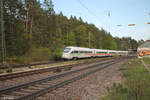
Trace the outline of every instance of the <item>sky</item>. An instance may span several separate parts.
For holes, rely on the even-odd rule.
[[[72,16],[76,16],[77,18],[81,17],[83,20],[84,21],[94,25],[100,29],[103,28],[107,31],[111,33],[112,36],[117,37],[131,37],[137,40],[142,40],[140,39],[146,40],[150,39],[150,24],[146,24],[149,22],[150,22],[150,0],[52,0],[54,5],[54,9],[56,13],[60,13],[61,10],[63,14],[69,18],[70,18],[71,14]],[[130,24],[135,24],[135,26],[127,26]],[[120,27],[116,25],[121,25]],[[107,15],[111,14],[110,15],[110,16]]]

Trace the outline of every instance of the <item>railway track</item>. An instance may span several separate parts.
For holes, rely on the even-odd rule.
[[[4,100],[2,99],[5,97],[11,97],[16,100],[28,100],[33,99],[48,92],[52,91],[56,89],[72,82],[80,79],[98,71],[108,67],[126,58],[122,58],[120,59],[116,59],[107,61],[103,63],[99,63],[94,65],[90,65],[84,68],[79,68],[81,69],[74,70],[60,74],[53,76],[45,78],[38,80],[33,81],[18,85],[9,87],[8,88],[0,89],[0,99]]]
[[[88,64],[92,63],[99,62],[99,60],[95,60],[97,61],[92,61],[88,62],[78,63],[66,65],[62,65],[54,67],[51,67],[39,69],[34,69],[36,70],[32,69],[34,70],[20,72],[7,74],[3,75],[0,75],[0,81],[2,81],[14,78],[28,76],[36,74],[48,72],[52,71],[56,71],[58,68],[58,70],[62,70],[71,67],[69,68],[75,67],[81,65]]]

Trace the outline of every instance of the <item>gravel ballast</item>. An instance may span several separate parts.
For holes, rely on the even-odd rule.
[[[121,83],[122,79],[122,71],[120,69],[122,66],[127,60],[125,60],[120,62],[116,64],[115,64],[110,67],[104,69],[88,76],[88,77],[82,79],[64,86],[65,87],[59,88],[51,92],[41,96],[42,97],[38,97],[37,100],[102,100],[102,97],[106,95],[107,95],[107,88],[112,86],[114,82],[115,83]]]

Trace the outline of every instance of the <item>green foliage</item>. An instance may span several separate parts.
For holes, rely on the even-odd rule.
[[[59,68],[58,68],[54,71],[56,72],[60,72],[63,71]]]
[[[74,32],[70,32],[66,34],[64,38],[64,43],[67,47],[67,45],[70,46],[76,46],[76,44],[75,33]]]
[[[147,65],[148,66],[150,67],[150,57],[144,57],[143,59]]]
[[[0,74],[4,73],[4,70],[0,70]]]
[[[76,35],[76,42],[77,46],[82,47],[88,47],[88,35],[87,28],[83,25],[79,25],[76,29],[75,31],[76,33],[75,37]]]
[[[13,71],[12,68],[8,68],[6,71],[7,73],[11,73]]]
[[[114,83],[112,88],[109,89],[108,87],[109,92],[108,90],[109,94],[108,96],[103,99],[105,100],[129,100],[128,97],[127,93],[128,95],[128,89],[124,87],[122,87],[124,86],[120,84],[116,84]]]
[[[68,71],[72,69],[72,67],[67,67],[63,70],[66,71]]]
[[[130,37],[125,37],[121,38],[115,37],[114,39],[118,48],[118,50],[122,50],[135,49],[136,50],[138,46],[141,42],[140,40],[139,43],[135,40]]]
[[[72,17],[68,18],[61,12],[57,15],[54,10],[54,6],[52,0],[44,0],[44,2],[40,2],[37,0],[14,0],[16,1],[8,0],[4,0],[4,15],[6,39],[6,47],[7,57],[16,57],[16,61],[19,62],[27,62],[48,60],[49,56],[44,58],[36,57],[35,55],[41,54],[40,56],[44,55],[43,52],[44,48],[49,48],[51,53],[50,55],[55,59],[60,59],[60,54],[61,48],[63,48],[67,46],[74,46],[89,47],[89,36],[90,38],[90,48],[104,49],[123,50],[127,50],[130,48],[136,49],[138,42],[130,38],[113,38],[108,32],[103,29],[99,29],[94,25],[83,21],[81,17],[77,18],[74,16],[70,16]],[[33,52],[33,45],[40,50],[34,50]],[[139,41],[140,44],[144,41]],[[1,54],[1,50],[0,53],[0,57],[2,57]],[[1,49],[1,44],[0,47]]]
[[[50,61],[48,60],[53,59],[51,58],[52,56],[51,52],[49,48],[43,48],[39,47],[41,48],[37,47],[39,48],[35,47],[31,47],[33,48],[28,51],[30,52],[27,52],[24,56],[18,57],[17,61],[23,63],[28,63],[40,61]]]
[[[53,52],[52,56],[54,60],[60,60],[62,55],[62,49],[57,49]]]
[[[114,40],[110,34],[108,34],[105,36],[103,48],[105,49],[116,50],[117,48],[116,42]]]
[[[139,59],[136,59],[132,60],[126,64],[125,63],[125,67],[128,69],[124,72],[124,78],[125,80],[122,86],[120,83],[119,85],[115,85],[110,89],[108,96],[105,97],[104,100],[149,100],[150,96],[149,94],[150,92],[150,79],[149,74],[147,70],[145,68],[141,63]]]

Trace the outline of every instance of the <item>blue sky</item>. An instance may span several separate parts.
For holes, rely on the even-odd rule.
[[[150,14],[149,16],[150,10],[150,0],[53,0],[54,8],[56,13],[59,13],[60,11],[64,12],[62,13],[69,18],[71,14],[72,15],[77,17],[77,18],[81,16],[81,18],[89,23],[95,24],[98,28],[103,28],[108,31],[113,35],[111,36],[124,37],[129,37],[129,36],[137,40],[143,39],[145,40],[150,39],[150,24],[147,24],[147,22],[150,22]],[[135,26],[131,27],[132,26],[128,26],[128,24],[135,24]],[[122,26],[121,27],[115,26],[121,24]],[[110,12],[110,17],[108,16],[108,12]]]

